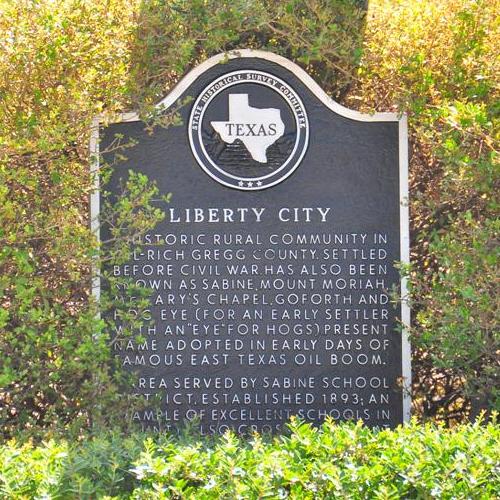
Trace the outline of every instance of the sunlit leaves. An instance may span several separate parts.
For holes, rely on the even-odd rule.
[[[215,438],[202,438],[192,433],[177,437],[162,434],[146,438],[138,433],[128,437],[108,433],[77,443],[53,440],[36,447],[31,444],[20,445],[12,443],[0,447],[0,491],[10,498],[50,496],[56,498],[100,498],[105,495],[123,499],[194,498],[212,499],[231,498],[282,498],[305,499],[332,498],[362,500],[368,498],[393,499],[406,498],[495,498],[500,486],[498,480],[499,428],[495,423],[462,426],[453,430],[427,425],[412,424],[392,431],[386,430],[373,431],[361,425],[352,423],[340,425],[328,420],[319,430],[298,421],[292,421],[289,432],[282,436],[273,438],[254,435],[253,439],[239,438],[230,432]]]

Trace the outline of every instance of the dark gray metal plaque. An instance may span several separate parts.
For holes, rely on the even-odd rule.
[[[390,291],[395,287],[406,294],[394,262],[408,262],[407,141],[405,118],[389,113],[362,115],[332,102],[304,71],[281,57],[262,52],[242,51],[234,55],[213,57],[188,75],[160,105],[166,108],[189,95],[193,100],[181,109],[182,125],[147,133],[135,114],[124,115],[124,121],[101,128],[100,147],[105,152],[117,133],[138,143],[126,152],[128,159],[118,166],[105,190],[118,195],[120,181],[130,169],[142,172],[157,183],[161,193],[173,193],[171,204],[158,202],[166,214],[165,221],[146,234],[132,261],[109,271],[151,289],[151,322],[142,332],[147,341],[143,346],[117,342],[115,352],[126,369],[134,371],[134,393],[162,397],[161,410],[136,411],[128,417],[148,428],[176,429],[185,421],[198,420],[203,433],[220,433],[227,429],[276,431],[292,414],[318,424],[328,415],[337,420],[361,419],[369,426],[394,426],[409,418],[410,355],[408,341],[400,326],[410,321],[406,304],[392,305]],[[94,219],[98,218],[98,191],[92,201]]]

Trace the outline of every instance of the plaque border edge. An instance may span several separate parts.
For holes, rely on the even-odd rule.
[[[367,122],[398,122],[398,128],[400,243],[400,262],[407,267],[410,263],[409,206],[409,161],[408,138],[408,119],[406,113],[378,112],[371,114],[362,113],[342,106],[327,95],[325,91],[301,68],[293,62],[277,54],[261,50],[241,49],[218,54],[204,61],[186,74],[165,98],[155,105],[159,109],[167,109],[176,103],[181,96],[201,75],[214,66],[228,60],[242,57],[264,59],[277,64],[290,71],[306,85],[324,105],[337,114],[356,121]],[[100,213],[99,146],[99,132],[101,124],[107,124],[140,121],[139,113],[135,112],[127,112],[116,115],[110,120],[103,115],[96,115],[92,120],[89,145],[90,169],[92,188],[90,195],[90,229],[96,240],[100,243],[100,230],[99,217]],[[411,347],[409,331],[411,319],[410,307],[408,301],[408,278],[404,276],[400,279],[401,319],[402,333],[401,344],[402,362],[403,422],[409,422],[411,417],[411,391],[412,383],[411,360]],[[97,304],[100,302],[101,292],[99,259],[96,255],[92,261],[92,276],[91,283],[92,295]],[[98,310],[97,316],[101,317]]]

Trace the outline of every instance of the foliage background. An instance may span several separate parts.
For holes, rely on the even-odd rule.
[[[5,436],[44,429],[77,431],[106,424],[124,405],[116,389],[119,381],[109,367],[109,341],[106,323],[96,318],[90,292],[92,260],[99,250],[89,229],[88,202],[93,183],[89,172],[88,139],[93,116],[137,108],[146,115],[190,68],[214,54],[243,47],[258,48],[282,54],[304,67],[329,94],[343,104],[362,111],[393,110],[408,112],[411,131],[411,209],[412,268],[402,270],[410,275],[413,313],[412,338],[414,349],[414,414],[451,423],[498,407],[498,165],[495,154],[498,143],[498,106],[499,0],[373,0],[368,3],[351,0],[59,0],[0,0],[0,360],[0,425]],[[142,205],[146,209],[155,189],[142,179],[128,189],[124,215]]]

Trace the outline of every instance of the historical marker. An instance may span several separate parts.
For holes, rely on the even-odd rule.
[[[149,135],[135,114],[124,115],[122,122],[101,127],[100,148],[104,152],[118,134],[136,141],[105,188],[116,196],[129,168],[143,173],[156,182],[161,192],[174,194],[170,204],[159,202],[166,215],[165,220],[145,235],[129,263],[108,269],[114,277],[128,279],[151,290],[150,322],[141,332],[146,341],[141,346],[131,342],[116,342],[114,351],[123,366],[134,373],[132,391],[148,398],[161,397],[161,408],[136,411],[128,416],[145,428],[176,429],[186,421],[196,420],[204,433],[220,433],[230,428],[239,431],[277,431],[292,414],[318,424],[328,415],[337,420],[361,419],[369,426],[394,426],[409,418],[410,351],[408,341],[400,326],[409,322],[408,307],[391,301],[393,289],[406,293],[394,263],[409,260],[407,190],[407,119],[392,113],[366,115],[347,109],[332,101],[302,69],[284,58],[264,52],[246,50],[213,57],[189,73],[160,105],[165,109],[191,95],[192,101],[180,109],[184,125],[156,129]],[[93,218],[98,217],[99,192],[92,198]]]

